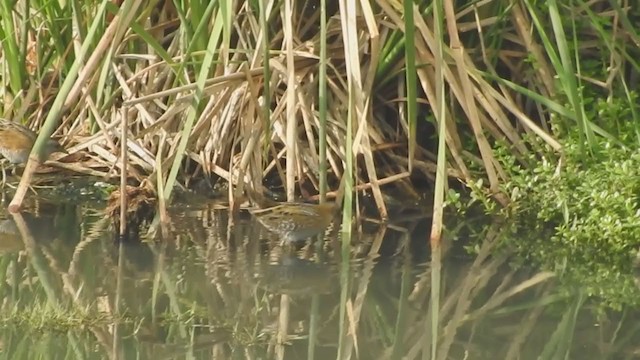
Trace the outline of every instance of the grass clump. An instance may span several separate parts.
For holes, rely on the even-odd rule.
[[[41,304],[33,303],[29,308],[25,309],[19,307],[15,307],[8,311],[3,311],[0,315],[0,329],[24,328],[37,333],[42,332],[64,333],[74,329],[83,329],[101,325],[110,324],[116,322],[126,322],[125,318],[115,319],[109,314],[76,307],[62,308],[56,308]]]

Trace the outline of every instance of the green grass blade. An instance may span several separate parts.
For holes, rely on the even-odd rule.
[[[25,64],[21,62],[17,36],[15,31],[16,25],[13,20],[12,1],[4,0],[0,2],[0,41],[4,53],[3,56],[8,66],[9,81],[13,94],[17,94],[21,91],[24,77],[26,73]]]
[[[407,121],[409,128],[408,151],[408,172],[412,171],[414,158],[416,149],[416,131],[417,109],[417,81],[415,45],[415,26],[413,14],[414,14],[414,5],[413,1],[404,1],[405,27],[405,37],[406,41],[405,52],[405,63],[407,106]]]
[[[220,41],[222,34],[222,13],[218,12],[216,16],[207,47],[207,51],[204,58],[196,83],[197,85],[194,98],[188,112],[185,124],[182,130],[182,134],[175,157],[164,188],[164,195],[168,202],[170,201],[172,192],[186,149],[199,107],[200,102],[203,97],[205,83],[213,66],[217,47]]]

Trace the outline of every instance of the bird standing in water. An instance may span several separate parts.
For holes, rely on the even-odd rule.
[[[20,124],[0,118],[0,152],[11,164],[22,164],[26,163],[35,142],[37,135],[35,132]],[[44,151],[44,157],[41,161],[46,160],[53,152],[65,152],[64,148],[56,141],[52,139],[48,139]],[[3,164],[2,169],[2,183],[4,186],[6,179],[6,172]]]
[[[301,203],[282,203],[266,208],[249,210],[252,215],[268,230],[281,236],[283,243],[290,243],[306,239],[324,232],[332,221],[336,209],[336,205],[332,203],[315,204]]]
[[[338,190],[338,196],[336,196],[336,202],[330,202],[317,204],[294,202],[277,202],[266,197],[261,193],[256,192],[252,186],[248,184],[243,188],[251,203],[258,208],[249,209],[249,211],[267,230],[280,236],[281,240],[281,244],[290,244],[298,241],[305,240],[316,235],[323,233],[332,222],[336,213],[340,210],[340,206],[343,190],[343,181]]]

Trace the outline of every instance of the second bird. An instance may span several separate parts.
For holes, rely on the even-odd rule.
[[[13,164],[21,164],[26,163],[35,142],[37,135],[35,132],[20,124],[3,119],[0,119],[0,153]],[[45,148],[44,158],[40,161],[46,160],[53,152],[64,152],[64,148],[56,141],[52,139],[48,139]]]

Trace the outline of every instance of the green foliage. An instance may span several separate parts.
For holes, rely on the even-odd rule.
[[[609,305],[617,307],[625,303],[640,303],[631,273],[634,254],[640,246],[640,211],[638,203],[640,192],[640,152],[602,142],[601,147],[605,150],[594,156],[584,156],[578,145],[570,144],[565,147],[565,155],[560,159],[550,156],[530,160],[538,164],[532,169],[526,169],[517,165],[514,158],[505,151],[499,151],[502,161],[512,178],[504,187],[506,193],[511,194],[513,205],[503,211],[511,219],[509,231],[511,235],[508,242],[526,263],[533,263],[557,272],[567,283],[577,283],[585,288],[588,294],[600,297]]]
[[[594,102],[593,111],[590,117],[594,119],[594,123],[601,127],[608,132],[616,135],[617,139],[624,144],[633,147],[638,143],[638,137],[636,131],[639,124],[634,120],[634,116],[638,109],[638,94],[634,91],[630,91],[628,99],[621,97],[605,98],[594,95]]]

